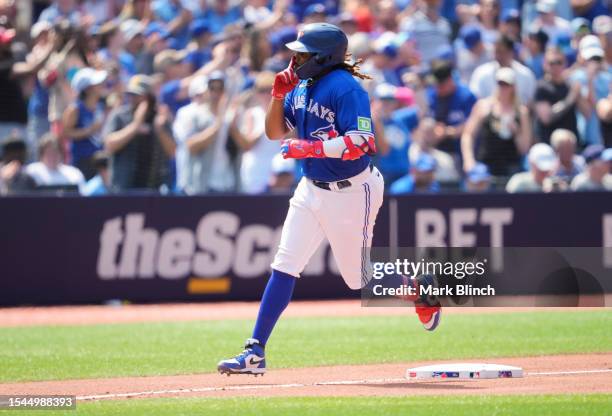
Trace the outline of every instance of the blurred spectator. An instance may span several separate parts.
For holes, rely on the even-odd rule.
[[[260,72],[255,79],[255,88],[253,93],[246,96],[247,102],[243,104],[240,100],[236,100],[230,112],[234,112],[230,126],[230,135],[237,144],[239,149],[243,152],[240,167],[240,183],[241,191],[248,194],[260,194],[266,191],[271,174],[273,157],[279,152],[280,143],[269,139],[265,133],[265,118],[270,99],[270,94],[274,81],[275,74],[271,72]]]
[[[572,131],[564,129],[558,129],[552,132],[550,143],[554,150],[558,158],[559,162],[555,175],[561,178],[569,184],[573,178],[584,170],[585,163],[582,156],[575,154],[577,145],[577,140],[576,135]]]
[[[432,75],[435,86],[428,90],[429,113],[437,122],[435,133],[438,144],[438,149],[448,152],[458,157],[460,150],[460,139],[466,122],[477,99],[465,84],[459,83],[454,79],[452,62],[448,61],[440,61],[434,60],[432,64]]]
[[[593,30],[594,34],[598,36],[604,50],[604,54],[605,60],[608,65],[612,65],[612,17],[608,15],[602,15],[596,17],[593,21]]]
[[[296,167],[294,159],[284,159],[280,153],[278,153],[272,158],[271,171],[271,176],[269,180],[269,184],[268,191],[272,193],[290,193],[295,185],[295,175]]]
[[[396,4],[393,0],[382,0],[377,3],[376,18],[376,31],[383,32],[389,31],[395,33],[399,32],[399,27],[398,17],[399,11]]]
[[[109,115],[103,129],[105,149],[110,155],[111,161],[111,182],[113,191],[124,191],[134,189],[158,189],[163,185],[169,185],[168,159],[174,157],[175,144],[170,127],[170,115],[168,111],[157,107],[150,77],[143,75],[137,75],[131,78],[126,88],[127,98],[127,103],[116,109]]]
[[[462,82],[468,84],[474,71],[477,67],[493,60],[493,46],[490,44],[485,44],[482,40],[481,30],[477,26],[471,25],[460,28],[459,36],[463,44],[457,51],[457,68]]]
[[[604,146],[609,148],[612,147],[612,84],[609,88],[609,92],[608,96],[599,100],[596,107],[598,119],[599,119],[601,128],[601,133],[603,140]]]
[[[151,0],[125,0],[125,3],[120,15],[120,20],[124,20],[133,19],[140,21],[143,25],[147,24],[153,20],[153,14],[151,6]]]
[[[500,18],[499,2],[496,0],[480,0],[477,17],[478,24],[482,32],[482,39],[485,44],[494,44],[499,37],[499,28]]]
[[[46,21],[42,21],[34,24],[31,29],[30,33],[30,37],[33,43],[31,52],[26,59],[26,62],[34,62],[34,67],[32,73],[34,80],[34,85],[32,93],[28,102],[28,121],[27,130],[28,158],[31,162],[37,159],[36,150],[38,146],[38,139],[50,130],[48,115],[49,94],[47,88],[45,88],[36,75],[50,56],[54,48],[55,36],[52,25]]]
[[[240,9],[238,6],[232,7],[229,0],[212,0],[212,6],[206,9],[203,16],[207,23],[210,30],[214,35],[222,32],[225,26],[237,22],[242,17]]]
[[[97,71],[91,68],[83,68],[78,71],[72,80],[71,85],[77,96],[76,100],[66,109],[63,118],[64,134],[70,141],[70,148],[71,164],[80,169],[87,181],[97,173],[93,161],[93,155],[102,148],[102,139],[100,135],[105,118],[105,109],[101,100],[104,96],[103,85],[107,78],[107,73],[103,71]]]
[[[409,168],[408,151],[411,139],[411,131],[418,125],[418,110],[415,106],[403,107],[397,98],[398,88],[392,85],[382,83],[375,88],[374,99],[372,106],[373,118],[381,121],[384,138],[380,139],[378,144],[380,152],[376,160],[376,165],[383,175],[386,183],[390,184],[406,174]]]
[[[55,39],[49,23],[38,23],[31,29],[31,37],[34,42],[31,52],[26,56],[24,61],[18,59],[14,50],[14,39],[16,34],[14,30],[0,27],[0,138],[15,135],[26,138],[31,149],[36,147],[38,138],[49,130],[48,116],[46,107],[48,98],[43,87],[37,81],[27,106],[22,87],[25,81],[36,77],[37,72],[45,65],[53,50]],[[31,150],[28,159],[33,160],[36,151]],[[28,131],[26,136],[26,123],[28,127]]]
[[[364,63],[363,67],[364,73],[367,73],[372,79],[374,84],[383,83],[388,83],[397,86],[402,84],[400,77],[396,70],[397,66],[398,50],[394,41],[396,36],[390,32],[386,32],[379,37],[373,44],[373,52],[369,59]]]
[[[111,186],[109,168],[109,156],[103,151],[97,151],[93,157],[93,165],[98,173],[86,183],[83,189],[82,194],[85,196],[97,196],[106,195],[110,193]]]
[[[305,10],[303,21],[304,24],[317,23],[321,23],[326,22],[327,14],[326,8],[323,4],[319,3],[310,4]]]
[[[579,50],[579,60],[576,69],[570,77],[570,82],[578,82],[582,87],[582,94],[588,101],[591,110],[588,117],[578,113],[578,119],[580,136],[586,144],[598,144],[603,143],[599,122],[597,115],[594,109],[598,100],[605,98],[609,94],[612,81],[612,73],[608,71],[603,61],[604,57],[604,52],[601,46],[601,43],[597,37],[593,35],[587,35],[580,41]]]
[[[543,64],[545,51],[549,42],[549,36],[540,28],[536,28],[529,29],[529,31],[525,40],[525,44],[526,48],[522,51],[524,56],[523,60],[528,68],[532,71],[536,79],[541,79],[544,75],[544,66]]]
[[[436,181],[444,184],[455,184],[459,182],[459,174],[455,166],[455,162],[449,154],[435,148],[440,138],[436,134],[437,122],[432,118],[423,118],[416,129],[413,134],[413,140],[408,152],[410,164],[416,163],[420,154],[426,153],[434,157],[436,161],[436,168],[434,178]]]
[[[483,64],[475,70],[470,81],[470,90],[479,98],[483,98],[490,97],[495,90],[496,84],[496,80],[495,75],[499,68],[504,67],[509,67],[515,72],[516,81],[517,95],[521,103],[527,105],[531,103],[534,95],[536,84],[535,78],[531,70],[516,60],[514,58],[514,41],[510,38],[504,35],[499,38],[495,43],[495,61]]]
[[[576,113],[577,109],[587,116],[591,110],[588,100],[581,95],[581,85],[576,83],[570,85],[563,73],[566,67],[566,57],[558,47],[549,47],[546,51],[544,66],[546,74],[544,79],[538,81],[534,102],[535,118],[535,136],[538,141],[549,143],[552,132],[558,129],[566,129],[578,135]]]
[[[411,193],[437,193],[439,190],[439,185],[435,180],[434,176],[436,168],[436,161],[432,156],[426,153],[421,153],[416,159],[410,169],[410,173],[395,181],[391,185],[389,190],[390,194],[395,195]]]
[[[188,91],[193,98],[193,103],[181,109],[178,113],[173,127],[177,142],[177,173],[179,190],[189,195],[216,192],[227,192],[235,190],[236,182],[235,175],[227,149],[229,124],[227,118],[227,111],[229,98],[225,91],[225,78],[221,72],[215,71],[208,77],[198,77],[192,80]]]
[[[56,39],[54,50],[44,66],[38,73],[38,78],[44,88],[48,89],[49,95],[48,118],[52,131],[62,140],[62,125],[61,121],[65,110],[71,100],[72,92],[70,85],[70,80],[79,69],[88,65],[87,57],[83,48],[84,46],[82,40],[83,33],[79,31],[67,21],[62,21],[55,26]],[[66,157],[66,149],[62,145],[64,157]]]
[[[26,142],[17,136],[11,136],[6,138],[2,144],[2,159],[0,163],[0,195],[13,194],[24,192],[34,189],[35,183],[31,177],[25,172],[26,152]]]
[[[187,51],[178,51],[170,49],[161,52],[155,56],[154,65],[155,72],[162,74],[162,84],[160,92],[160,101],[169,108],[172,114],[176,114],[179,109],[190,102],[188,96],[185,92],[185,79],[188,75],[189,69],[185,61],[187,55]]]
[[[450,47],[451,28],[449,22],[439,14],[441,2],[441,0],[423,0],[422,5],[415,13],[407,17],[401,24],[402,31],[407,32],[416,42],[417,49],[421,56],[422,61],[427,64],[433,59],[437,57],[437,52],[438,48],[443,46]]]
[[[528,155],[529,171],[517,173],[511,177],[506,186],[506,191],[510,193],[525,192],[542,192],[544,180],[551,175],[557,167],[558,161],[554,151],[548,144],[542,143],[537,143],[530,148]]]
[[[604,159],[604,149],[602,145],[595,144],[587,147],[583,152],[583,156],[587,165],[585,171],[575,177],[571,183],[571,189],[575,191],[601,191],[605,190],[612,191],[612,174],[610,174],[610,163],[612,163],[610,159],[611,154],[607,152]]]
[[[477,160],[487,165],[493,176],[508,176],[520,170],[521,155],[525,154],[529,148],[532,140],[531,125],[528,109],[518,101],[515,73],[511,68],[500,68],[495,76],[498,86],[492,97],[478,100],[466,124],[461,141],[461,147],[465,172],[471,171]],[[480,137],[475,155],[476,137]]]
[[[82,17],[77,7],[77,0],[52,0],[50,6],[44,10],[39,17],[39,21],[46,21],[52,24],[54,24],[67,19],[72,24],[77,26],[80,22]]]
[[[292,56],[293,52],[286,47],[285,44],[297,39],[297,32],[295,28],[291,27],[283,27],[270,34],[268,38],[270,44],[272,55],[264,63],[264,70],[275,72],[279,72],[286,68]],[[253,53],[260,53],[257,49],[253,48]]]
[[[557,0],[537,0],[536,7],[538,14],[532,25],[536,28],[542,29],[548,36],[551,42],[555,42],[562,34],[567,36],[571,35],[570,23],[565,19],[556,15]]]
[[[183,7],[182,0],[153,0],[151,3],[151,8],[156,19],[164,25],[173,38],[174,42],[172,46],[176,49],[182,49],[186,47],[190,39],[190,34],[189,25],[193,18],[192,14],[187,8]]]
[[[490,173],[488,169],[485,165],[481,163],[477,163],[469,172],[467,172],[464,184],[464,189],[469,192],[485,192],[490,190],[491,186],[491,177]]]
[[[511,38],[516,42],[519,42],[521,38],[521,18],[519,10],[514,8],[508,8],[503,10],[501,15],[500,32],[503,35],[505,35]]]
[[[42,189],[50,187],[74,186],[80,189],[85,185],[85,180],[81,172],[76,168],[62,163],[62,153],[59,140],[55,134],[51,133],[47,133],[39,142],[39,153],[40,161],[32,163],[26,166],[25,171],[35,182],[37,188]]]
[[[199,19],[192,22],[190,29],[191,35],[196,47],[188,53],[186,59],[189,64],[191,64],[191,71],[193,72],[198,70],[212,59],[212,53],[211,44],[212,35],[205,20],[203,19]]]

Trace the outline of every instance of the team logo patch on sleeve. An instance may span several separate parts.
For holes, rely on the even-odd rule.
[[[372,132],[372,130],[371,119],[366,117],[358,117],[357,122],[357,130],[367,132]]]

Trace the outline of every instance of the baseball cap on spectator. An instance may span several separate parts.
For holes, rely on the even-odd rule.
[[[269,41],[274,54],[275,53],[282,49],[284,45],[293,41],[297,38],[297,30],[293,27],[287,26],[279,29],[271,33],[268,37],[268,41]]]
[[[574,34],[579,33],[590,33],[590,24],[588,20],[584,18],[580,17],[575,17],[571,22],[571,27]]]
[[[391,32],[384,32],[374,43],[374,52],[378,54],[382,54],[390,58],[395,58],[398,52],[397,47],[394,40],[396,34]]]
[[[513,69],[512,69],[508,67],[503,67],[499,69],[498,69],[496,73],[496,81],[498,82],[502,82],[511,85],[515,85],[516,77]]]
[[[354,57],[361,57],[366,55],[371,52],[371,42],[369,37],[366,33],[362,32],[358,32],[353,35],[349,37],[349,41],[348,50]]]
[[[436,169],[437,163],[434,157],[427,153],[421,152],[417,157],[413,164],[413,168],[420,172],[427,172],[432,171]]]
[[[391,84],[387,83],[382,83],[377,85],[374,91],[374,95],[377,99],[384,100],[396,100],[397,87]]]
[[[467,49],[471,49],[475,46],[482,41],[482,33],[479,27],[474,25],[466,25],[461,28],[459,35],[464,44]]]
[[[225,76],[222,70],[215,70],[209,74],[208,79],[209,83],[211,81],[219,80],[225,82]]]
[[[306,8],[304,13],[304,17],[308,17],[316,14],[326,16],[327,14],[326,8],[323,4],[319,3],[315,3],[310,5]]]
[[[168,49],[162,51],[155,55],[154,62],[154,68],[156,72],[164,72],[169,66],[174,65],[181,62],[185,59],[187,55],[187,51],[183,50],[180,51],[172,49]]]
[[[193,79],[190,83],[188,89],[188,94],[191,99],[205,93],[208,89],[208,77],[201,75],[203,76],[198,76]]]
[[[477,163],[471,170],[467,172],[467,179],[469,182],[476,183],[486,181],[490,179],[491,175],[488,168],[485,164],[481,163]]]
[[[542,30],[542,28],[537,25],[531,25],[528,31],[528,36],[538,42],[544,48],[548,42],[549,38],[548,34]]]
[[[439,60],[454,61],[454,50],[452,46],[448,45],[440,45],[436,48],[435,59]]]
[[[437,84],[441,83],[445,81],[452,76],[453,66],[452,62],[448,60],[433,60],[431,63],[431,74],[433,83]]]
[[[554,12],[556,8],[557,2],[556,0],[538,0],[536,4],[536,10],[541,13],[550,13]]]
[[[16,35],[16,31],[13,29],[7,29],[3,27],[0,26],[0,44],[6,44],[12,42]]]
[[[170,38],[171,34],[165,27],[165,26],[158,22],[152,21],[154,22],[149,23],[143,32],[144,36],[148,38],[149,37],[154,34],[159,34],[159,38],[165,39]]]
[[[131,77],[128,82],[126,89],[126,93],[141,96],[146,95],[152,92],[152,87],[153,81],[148,75],[138,74]]]
[[[273,157],[271,166],[273,174],[277,175],[285,173],[295,173],[295,159],[284,159],[280,153],[278,153]]]
[[[129,19],[120,24],[120,30],[126,42],[129,42],[137,36],[143,34],[144,28],[142,24],[137,20],[133,19]]]
[[[205,19],[196,19],[191,23],[190,28],[190,32],[192,37],[198,37],[205,33],[210,33],[210,29]]]
[[[604,161],[611,162],[612,162],[612,148],[607,148],[602,152],[602,156],[601,157]]]
[[[513,8],[510,8],[503,10],[500,17],[501,21],[506,23],[512,21],[520,22],[520,13],[518,9]]]
[[[601,15],[593,18],[593,33],[600,35],[604,35],[612,31],[612,17],[605,15]]]
[[[595,57],[603,58],[604,54],[604,51],[601,45],[601,43],[598,37],[594,35],[587,35],[580,41],[579,46],[579,52],[581,57],[585,60],[589,60]]]
[[[528,161],[533,164],[541,171],[547,172],[552,170],[556,167],[557,163],[557,157],[552,147],[545,143],[537,143],[531,147],[528,153]]]
[[[397,87],[396,91],[395,98],[399,101],[405,106],[411,106],[415,104],[414,94],[413,90],[407,87]]]
[[[52,26],[50,22],[46,21],[39,21],[32,26],[30,31],[30,35],[31,39],[37,39],[42,33],[47,32],[52,29]]]
[[[79,94],[86,90],[88,88],[93,86],[100,85],[106,81],[108,74],[106,71],[102,71],[96,70],[92,68],[87,67],[79,70],[74,76],[71,81],[71,87]]]
[[[586,147],[583,152],[582,155],[586,163],[589,164],[592,162],[603,159],[603,153],[605,149],[602,145],[598,144],[594,144]]]

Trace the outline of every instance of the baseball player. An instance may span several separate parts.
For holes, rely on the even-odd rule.
[[[267,136],[272,139],[281,139],[294,129],[298,139],[284,140],[280,150],[285,158],[303,159],[303,177],[293,195],[284,225],[278,250],[272,264],[272,273],[264,292],[252,337],[247,340],[244,351],[236,357],[218,362],[218,371],[223,374],[264,374],[266,367],[264,349],[274,326],[291,299],[296,280],[324,238],[328,239],[343,279],[351,289],[360,289],[368,283],[370,274],[369,249],[376,217],[383,200],[384,183],[382,175],[371,163],[370,156],[376,152],[368,94],[353,77],[368,78],[359,72],[358,62],[354,64],[347,62],[347,37],[338,27],[325,23],[314,23],[305,26],[295,41],[285,45],[295,53],[288,68],[276,75],[265,123]],[[433,330],[439,323],[440,305],[420,298],[414,299],[419,317],[426,329]]]

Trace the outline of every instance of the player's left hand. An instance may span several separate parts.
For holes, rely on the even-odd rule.
[[[323,147],[323,142],[319,141],[312,141],[297,139],[285,139],[281,145],[281,153],[284,159],[293,158],[293,159],[316,158],[322,158],[326,157]]]

